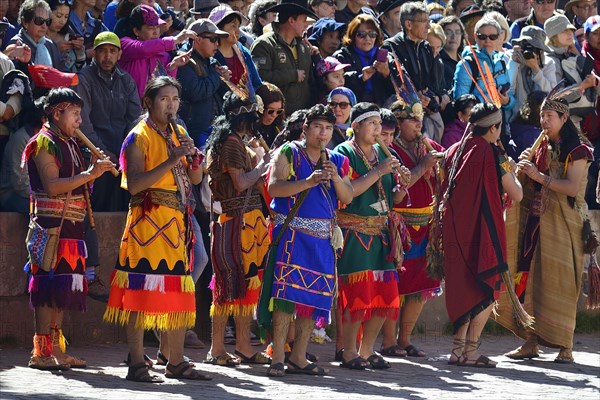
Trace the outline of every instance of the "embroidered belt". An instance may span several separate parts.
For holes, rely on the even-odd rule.
[[[304,231],[314,236],[325,239],[329,239],[331,235],[332,219],[305,218],[296,216],[290,222],[288,226],[291,228]],[[275,226],[282,225],[287,217],[287,215],[277,213],[275,215],[274,222]]]
[[[34,214],[37,216],[44,217],[61,218],[65,207],[66,195],[54,196],[49,196],[38,193],[33,193],[34,209]],[[65,213],[65,219],[75,222],[82,222],[86,215],[86,203],[83,195],[71,195]]]
[[[337,221],[340,228],[348,229],[367,235],[375,236],[382,235],[387,226],[387,216],[360,216],[360,215],[338,212],[337,217]]]
[[[393,210],[401,214],[403,218],[406,225],[413,226],[427,226],[432,217],[433,211],[433,206],[428,206],[421,208],[394,208]]]
[[[182,212],[186,211],[178,196],[178,192],[155,189],[148,189],[133,196],[130,201],[130,208],[141,206],[147,211],[153,206],[165,206]]]
[[[249,195],[244,195],[237,197],[221,200],[220,201],[223,213],[226,213],[237,210],[244,210],[244,213],[257,209],[261,209],[262,205],[259,193],[253,193]]]

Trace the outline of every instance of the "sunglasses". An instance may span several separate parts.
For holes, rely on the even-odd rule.
[[[44,19],[38,16],[37,16],[33,18],[33,21],[35,25],[40,26],[44,24],[44,23],[48,26],[50,26],[52,21],[52,18]]]
[[[557,0],[535,0],[535,3],[539,5],[541,5],[545,3],[546,4],[551,4],[555,2]]]
[[[493,41],[497,40],[499,38],[499,34],[491,34],[489,35],[477,33],[476,35],[478,40],[484,41],[488,39],[488,38]]]
[[[74,0],[57,0],[57,3],[62,5],[66,4],[67,5],[72,6],[74,2]]]
[[[209,40],[212,43],[217,43],[219,39],[219,37],[217,36],[200,36],[204,39],[205,39]]]
[[[328,104],[331,109],[335,108],[339,106],[339,108],[343,110],[348,108],[350,105],[350,103],[348,102],[340,102],[330,101]]]
[[[279,109],[267,108],[267,110],[266,110],[268,115],[273,115],[275,112],[278,116],[281,115],[283,113],[284,109],[282,108]]]
[[[324,0],[320,2],[319,3],[319,4],[323,4],[323,3],[328,5],[330,6],[334,6],[335,4],[336,3],[332,0]]]
[[[375,31],[357,31],[356,36],[357,37],[361,39],[365,39],[365,38],[369,37],[374,39],[378,37],[378,33]]]

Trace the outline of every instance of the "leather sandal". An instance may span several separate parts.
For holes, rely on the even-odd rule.
[[[448,365],[457,365],[460,361],[462,357],[463,351],[466,344],[466,340],[464,339],[454,339],[453,342],[454,347],[453,348],[451,352],[451,355],[448,360]],[[455,360],[451,360],[452,356],[453,357],[457,358]],[[459,353],[460,350],[460,355]]]
[[[561,348],[561,349],[558,355],[555,359],[554,361],[555,363],[564,364],[572,364],[574,363],[574,359],[572,355],[572,349],[568,348]]]
[[[527,348],[525,344],[516,349],[505,354],[505,356],[511,359],[516,360],[531,359],[539,357],[539,349],[537,345],[531,348]]]
[[[183,361],[176,365],[168,363],[166,367],[165,377],[170,379],[193,380],[212,380],[212,377],[197,370],[193,369],[192,365],[189,362]]]
[[[395,344],[384,348],[383,346],[381,347],[380,352],[383,355],[389,357],[407,357],[407,352],[402,347],[397,344]]]
[[[161,383],[165,381],[158,376],[152,375],[148,372],[149,368],[145,362],[141,362],[136,364],[130,365],[128,369],[128,373],[126,379],[131,381],[147,383]]]

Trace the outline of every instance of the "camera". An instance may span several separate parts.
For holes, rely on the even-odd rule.
[[[426,109],[433,113],[440,112],[441,110],[441,106],[435,99],[436,95],[433,91],[429,90],[424,94],[424,95],[430,98],[431,99]]]
[[[535,53],[537,49],[530,44],[526,42],[522,42],[524,43],[521,46],[521,48],[524,59],[528,60],[534,58],[534,53]]]

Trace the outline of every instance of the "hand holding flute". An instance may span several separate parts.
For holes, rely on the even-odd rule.
[[[192,140],[189,136],[182,134],[178,127],[177,123],[172,113],[167,116],[169,121],[168,126],[169,131],[174,132],[176,135],[182,147],[187,147],[187,151],[185,154],[186,160],[190,166],[194,169],[198,169],[199,162],[197,159],[198,155],[196,149]]]
[[[396,191],[403,187],[407,187],[409,185],[411,178],[411,174],[409,169],[401,165],[398,159],[393,156],[381,138],[377,136],[376,140],[379,145],[382,149],[387,158],[380,164],[383,169],[384,167],[384,174],[388,173],[393,172],[397,183],[393,190]]]
[[[115,166],[103,152],[99,149],[78,129],[76,128],[75,133],[78,138],[91,152],[98,160],[102,160],[103,163],[110,162],[110,168],[108,169],[112,174],[112,175],[116,177],[119,175],[119,171],[115,167]]]
[[[325,144],[322,140],[320,143],[320,158],[322,166],[329,160],[329,156],[326,149]],[[326,189],[330,189],[331,185],[329,180],[328,180],[324,182],[324,185]]]
[[[543,141],[546,136],[546,131],[542,129],[542,131],[531,147],[531,148],[524,150],[519,157],[519,162],[516,169],[515,174],[519,174],[521,172],[525,172],[531,179],[535,176],[538,171],[537,167],[532,161]]]

